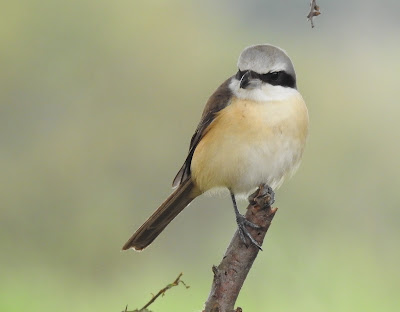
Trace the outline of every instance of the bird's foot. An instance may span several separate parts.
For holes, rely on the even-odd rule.
[[[248,197],[249,203],[253,206],[257,205],[261,207],[271,207],[275,201],[275,194],[272,188],[266,184],[261,184],[257,190],[252,194]]]
[[[239,234],[240,237],[243,243],[248,247],[246,236],[250,241],[253,245],[255,245],[259,250],[263,250],[262,249],[259,243],[255,240],[246,227],[247,226],[248,226],[254,229],[258,229],[261,227],[249,221],[241,214],[237,214],[236,217],[236,221],[238,226]]]

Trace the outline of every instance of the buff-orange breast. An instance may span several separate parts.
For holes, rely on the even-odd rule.
[[[236,194],[247,194],[263,182],[275,189],[279,187],[285,177],[292,174],[298,168],[305,145],[308,129],[308,115],[306,106],[300,94],[296,94],[281,101],[272,101],[262,102],[245,100],[234,97],[229,105],[218,113],[215,119],[210,125],[205,135],[199,143],[194,153],[191,165],[192,179],[200,190],[204,192],[217,187],[226,187],[230,189]]]

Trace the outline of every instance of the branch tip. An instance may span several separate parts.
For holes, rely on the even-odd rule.
[[[214,264],[212,267],[212,271],[214,275],[214,276],[218,274],[218,269]]]

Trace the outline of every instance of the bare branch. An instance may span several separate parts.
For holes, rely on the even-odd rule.
[[[316,0],[311,0],[310,7],[310,11],[308,15],[307,14],[307,18],[311,23],[311,27],[314,28],[313,18],[321,14],[320,9],[316,2]]]
[[[253,263],[259,251],[257,247],[252,244],[247,247],[241,240],[237,230],[221,262],[218,267],[214,266],[212,268],[214,275],[213,283],[210,294],[206,303],[204,312],[233,312],[235,303],[242,286]],[[250,233],[261,246],[272,220],[278,208],[270,208],[273,201],[273,195],[268,187],[261,185],[257,191],[248,198],[250,203],[247,208],[246,219],[261,227],[258,229],[253,229],[249,228]],[[242,311],[242,308],[236,308],[236,312]]]
[[[187,285],[180,279],[183,274],[184,273],[180,273],[177,278],[173,282],[169,284],[158,292],[155,296],[153,295],[152,299],[144,306],[140,309],[138,310],[128,311],[126,306],[125,310],[122,312],[139,312],[144,311],[142,312],[148,311],[150,311],[146,309],[161,295],[164,296],[166,292],[166,291],[175,286],[177,286],[181,283],[187,288],[191,287]]]

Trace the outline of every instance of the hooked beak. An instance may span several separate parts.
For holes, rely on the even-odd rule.
[[[252,77],[251,76],[251,71],[246,71],[244,75],[241,77],[240,82],[240,88],[245,89],[249,84]]]

